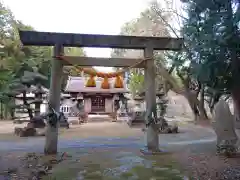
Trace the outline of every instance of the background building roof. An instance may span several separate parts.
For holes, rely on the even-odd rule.
[[[96,82],[96,87],[87,87],[85,86],[88,79],[87,77],[79,77],[69,76],[69,78],[66,85],[65,90],[65,92],[80,92],[78,93],[85,92],[102,93],[124,93],[129,92],[126,86],[125,80],[124,83],[124,88],[114,88],[115,78],[110,78],[109,81],[110,85],[110,89],[102,89],[101,86],[103,79],[104,78],[95,78]]]

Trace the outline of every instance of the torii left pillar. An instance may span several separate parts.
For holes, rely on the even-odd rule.
[[[60,103],[61,89],[62,79],[63,69],[63,65],[62,61],[56,59],[52,59],[51,76],[50,86],[49,101],[49,105],[57,112],[61,111],[60,110]],[[59,124],[56,125],[56,127],[53,127],[48,123],[47,122],[46,137],[44,152],[46,154],[57,154],[58,146],[58,128]],[[63,55],[64,49],[62,45],[58,44],[54,46],[54,57],[58,56]]]

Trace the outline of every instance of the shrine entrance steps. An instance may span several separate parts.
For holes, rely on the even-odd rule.
[[[109,117],[109,115],[103,114],[91,114],[89,115],[88,116],[88,122],[107,122],[105,121],[109,122],[113,121],[113,118]]]

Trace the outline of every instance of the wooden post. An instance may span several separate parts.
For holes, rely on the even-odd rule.
[[[147,58],[144,74],[145,87],[145,91],[146,111],[146,118],[145,116],[146,123],[149,123],[150,118],[152,117],[152,113],[157,113],[156,112],[156,98],[155,79],[155,68],[153,56],[153,48],[149,47],[148,46],[145,50],[144,48],[144,57]],[[159,151],[159,140],[158,133],[154,124],[150,124],[147,128],[145,132],[146,140],[146,145],[149,151],[151,151],[155,152]],[[153,59],[148,59],[151,58]],[[154,112],[153,111],[154,108]]]
[[[61,90],[61,86],[63,70],[63,65],[61,61],[54,59],[52,59],[51,75],[49,101],[50,106],[57,112],[61,111],[60,110],[60,102]],[[44,151],[45,154],[57,154],[58,136],[58,123],[56,127],[52,127],[48,122],[47,124],[46,135],[46,139]],[[59,44],[56,44],[54,48],[54,56],[57,56],[62,55],[63,51],[63,46]]]

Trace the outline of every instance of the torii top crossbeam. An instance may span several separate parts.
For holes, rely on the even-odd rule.
[[[92,47],[113,48],[136,49],[144,49],[148,46],[150,46],[155,50],[170,50],[177,51],[182,48],[183,40],[182,38],[160,37],[154,37],[132,36],[109,35],[87,34],[61,33],[29,31],[23,31],[19,30],[20,39],[23,45],[40,46],[53,46],[57,44],[60,44],[67,47]]]

